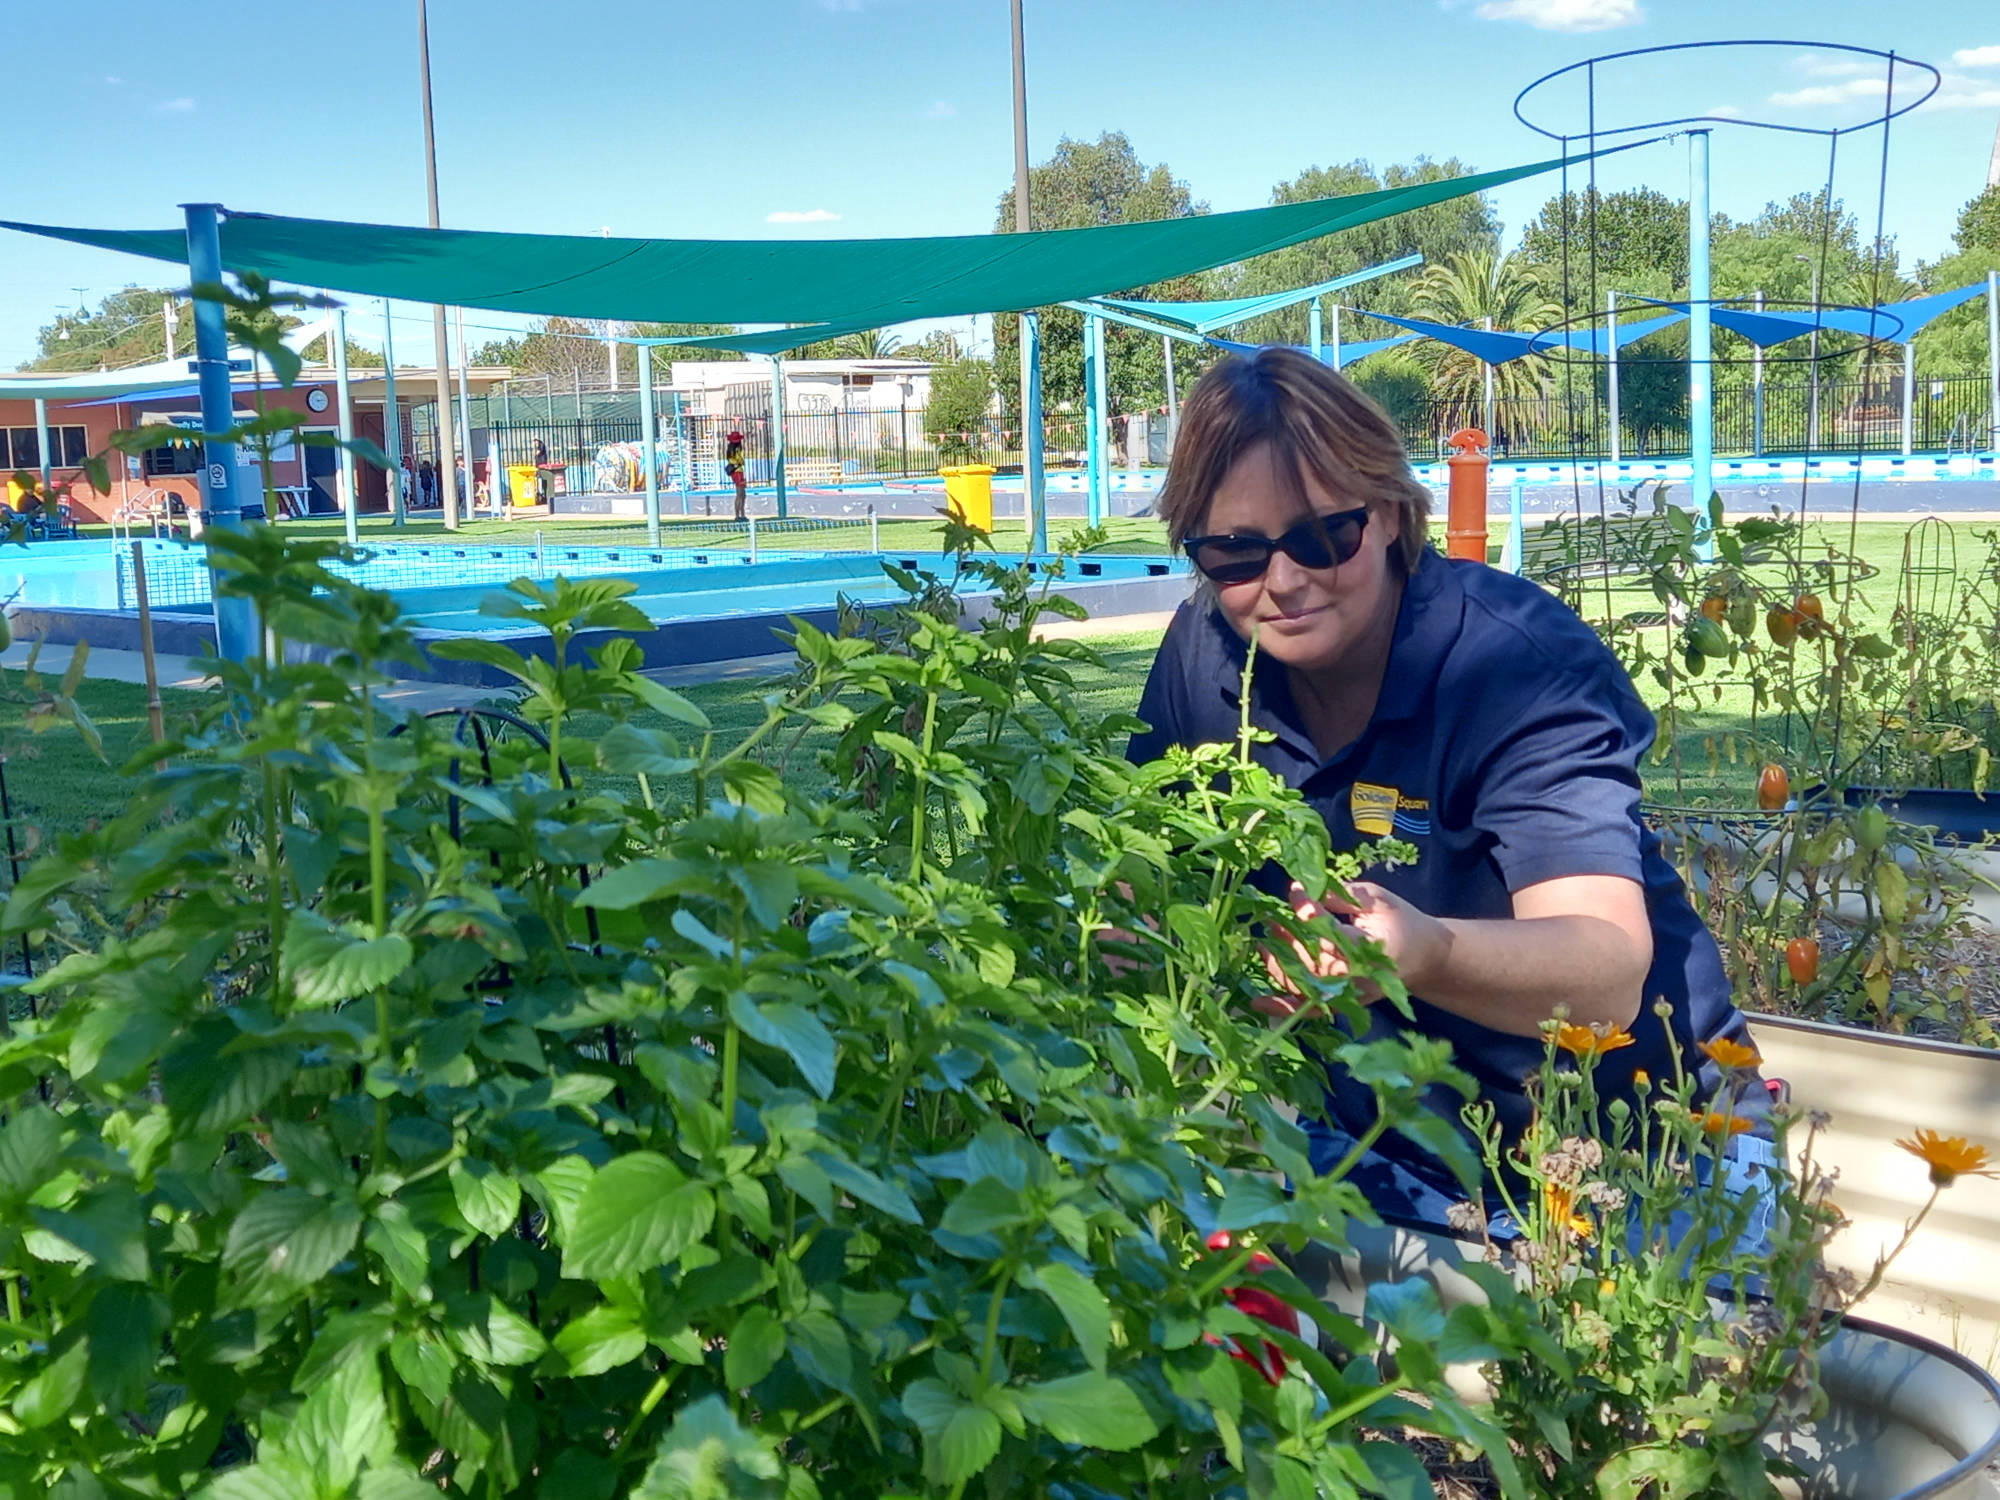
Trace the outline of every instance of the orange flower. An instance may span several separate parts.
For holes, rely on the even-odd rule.
[[[1634,1088],[1642,1092],[1651,1088],[1650,1074],[1645,1069],[1639,1069],[1634,1072],[1632,1081]]]
[[[1713,1041],[1699,1044],[1699,1050],[1724,1069],[1750,1069],[1759,1065],[1761,1058],[1756,1049],[1725,1038],[1720,1038]]]
[[[1988,1168],[1989,1152],[1985,1147],[1971,1144],[1963,1137],[1945,1137],[1930,1129],[1919,1129],[1913,1139],[1896,1141],[1898,1146],[1923,1160],[1930,1168],[1930,1181],[1938,1188],[1948,1187],[1961,1175],[1994,1177],[2000,1173]]]
[[[1754,1127],[1754,1121],[1743,1117],[1711,1111],[1700,1116],[1699,1121],[1705,1133],[1718,1137],[1732,1137],[1750,1130]]]
[[[1594,1057],[1613,1050],[1634,1044],[1635,1039],[1622,1027],[1605,1023],[1587,1026],[1564,1022],[1559,1024],[1556,1040],[1559,1047],[1580,1059]]]
[[[1572,1188],[1549,1181],[1543,1188],[1546,1211],[1550,1221],[1560,1229],[1579,1239],[1588,1239],[1592,1236],[1593,1226],[1588,1218],[1575,1211],[1575,1193]]]

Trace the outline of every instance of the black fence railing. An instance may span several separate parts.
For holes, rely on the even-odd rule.
[[[1903,443],[1903,388],[1899,375],[1885,379],[1820,383],[1816,405],[1809,381],[1766,382],[1760,403],[1753,387],[1735,386],[1714,393],[1714,451],[1732,456],[1797,454],[1805,452],[1897,452]],[[1609,457],[1609,410],[1601,392],[1578,391],[1494,402],[1493,452],[1519,458]],[[1909,427],[1913,452],[1976,451],[1993,446],[1990,384],[1984,375],[1920,377],[1915,380]],[[1621,413],[1620,452],[1624,458],[1686,457],[1690,450],[1686,411],[1684,403],[1664,409],[1627,405]],[[1477,405],[1430,403],[1402,414],[1399,425],[1412,458],[1423,462],[1446,455],[1449,433],[1483,419]]]
[[[933,476],[943,464],[984,462],[1003,467],[1022,463],[1019,434],[992,418],[965,432],[928,432],[925,407],[900,406],[875,410],[791,412],[784,418],[788,472],[845,480]],[[636,415],[623,414],[606,398],[581,418],[540,412],[541,403],[511,402],[516,411],[503,412],[499,400],[471,401],[472,460],[483,467],[494,445],[502,465],[537,463],[570,471],[569,488],[592,488],[599,459],[611,447],[642,442],[642,423]],[[741,430],[751,482],[765,482],[772,471],[773,446],[769,413],[674,415],[662,411],[656,422],[657,440],[683,454],[697,484],[724,487],[717,471],[731,430]],[[1049,465],[1082,463],[1085,449],[1083,420],[1060,412],[1044,419],[1044,451]],[[435,464],[439,447],[433,405],[413,407],[404,446],[412,465]]]

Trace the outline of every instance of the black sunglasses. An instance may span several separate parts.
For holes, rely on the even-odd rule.
[[[1222,534],[1185,539],[1184,549],[1195,568],[1216,584],[1235,584],[1259,578],[1266,572],[1275,553],[1281,550],[1303,568],[1318,570],[1332,568],[1353,558],[1360,548],[1368,512],[1364,507],[1306,519],[1274,539],[1244,534]]]

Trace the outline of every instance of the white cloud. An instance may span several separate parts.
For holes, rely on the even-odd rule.
[[[1705,112],[1709,117],[1729,119],[1739,119],[1743,117],[1743,111],[1737,107],[1725,104],[1712,107]]]
[[[1962,67],[1977,67],[2000,66],[2000,44],[1980,47],[1959,49],[1953,53],[1952,60],[1955,65]]]
[[[812,224],[838,222],[842,217],[839,213],[819,208],[809,210],[779,210],[767,214],[765,222],[773,224]]]
[[[1814,85],[1770,95],[1769,102],[1781,108],[1792,109],[1824,108],[1865,100],[1879,107],[1888,100],[1883,77],[1856,77],[1837,84]],[[1924,107],[1928,109],[1984,109],[2000,107],[2000,83],[1944,72],[1937,93]],[[1897,94],[1906,98],[1910,82],[1899,76]]]
[[[196,107],[196,100],[190,97],[183,96],[161,101],[156,107],[157,111],[173,113],[192,112]]]
[[[1585,32],[1619,28],[1641,23],[1645,14],[1638,0],[1482,0],[1475,12],[1481,19],[1522,21],[1538,29],[1565,32]]]
[[[114,75],[106,75],[104,80],[106,84],[114,87],[122,85],[123,81],[122,77]]]
[[[924,112],[926,118],[935,119],[946,119],[955,117],[958,112],[955,105],[946,100],[936,100]]]

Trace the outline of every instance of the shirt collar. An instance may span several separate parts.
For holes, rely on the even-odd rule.
[[[1426,546],[1414,571],[1405,581],[1382,688],[1369,725],[1415,718],[1431,706],[1441,665],[1463,629],[1464,590],[1453,568],[1434,550]],[[1312,752],[1285,673],[1259,671],[1253,686],[1252,720]],[[1237,670],[1222,675],[1221,690],[1226,701],[1240,709],[1242,669],[1247,659],[1247,645],[1213,604],[1208,617]]]

